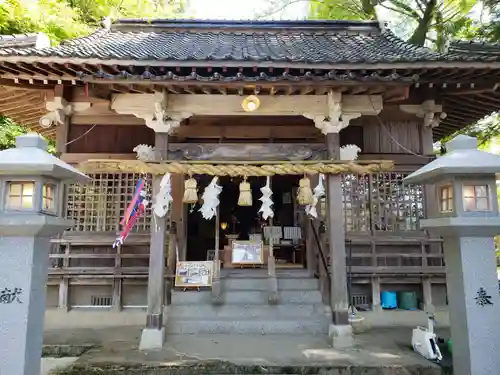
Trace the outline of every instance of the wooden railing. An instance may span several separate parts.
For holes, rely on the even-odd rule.
[[[346,263],[350,268],[353,275],[381,275],[386,274],[399,275],[403,274],[420,275],[445,274],[445,267],[442,246],[442,240],[439,238],[418,237],[414,238],[375,238],[353,240],[349,238],[346,242]],[[354,246],[356,251],[352,251]]]
[[[442,248],[442,239],[426,237],[422,235],[413,237],[381,236],[346,236],[346,263],[352,276],[375,276],[391,275],[395,276],[408,275],[423,275],[428,276],[445,274],[445,266]],[[327,248],[325,252],[327,259],[326,263],[330,266],[330,255]],[[320,275],[320,259],[318,259],[316,272]]]
[[[49,257],[48,284],[49,288],[58,287],[58,296],[57,307],[65,309],[74,307],[75,303],[70,303],[70,290],[79,286],[94,286],[98,288],[106,287],[106,292],[96,292],[100,298],[112,301],[110,306],[97,306],[119,309],[123,308],[123,284],[139,284],[143,286],[147,285],[149,265],[149,249],[150,233],[133,233],[127,239],[126,244],[120,247],[113,248],[112,244],[116,237],[116,233],[112,232],[88,233],[78,233],[68,232],[59,238],[52,239],[52,248]],[[76,304],[82,307],[95,306],[91,301],[95,300],[95,294],[85,298],[86,302]]]

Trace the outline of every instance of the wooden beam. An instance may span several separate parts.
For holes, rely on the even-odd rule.
[[[390,160],[394,161],[396,165],[408,165],[412,166],[419,165],[424,165],[428,163],[432,160],[427,156],[419,156],[408,154],[392,154],[388,153],[384,154],[369,154],[362,153],[358,155],[358,160]]]
[[[167,113],[190,113],[196,115],[246,115],[250,116],[269,115],[280,115],[284,116],[297,115],[303,115],[304,113],[329,115],[327,95],[279,96],[261,97],[261,106],[253,112],[246,112],[241,105],[242,97],[237,95],[215,96],[207,95],[168,95]],[[110,108],[121,114],[134,114],[139,116],[144,113],[149,114],[154,113],[154,103],[159,99],[152,94],[114,94],[112,100]],[[382,110],[383,104],[382,96],[378,95],[371,96],[365,95],[342,95],[342,110],[345,112],[360,113],[364,115],[373,115],[378,113]]]
[[[230,138],[234,139],[253,138],[276,138],[315,139],[322,136],[321,132],[311,124],[310,126],[262,126],[258,125],[252,126],[239,126],[235,125],[229,126],[181,126],[172,134],[182,138]]]
[[[310,86],[306,86],[306,87],[301,88],[300,93],[301,95],[305,95],[310,93],[314,91],[314,87]]]
[[[12,80],[8,79],[0,79],[0,86],[11,87],[15,88],[32,90],[45,91],[50,91],[52,90],[54,85],[52,84],[43,85],[23,83],[17,83]]]
[[[38,103],[32,106],[28,105],[30,104],[25,104],[24,107],[19,107],[14,109],[4,110],[0,110],[5,116],[10,117],[15,116],[19,117],[28,116],[34,113],[36,110],[41,111],[43,107],[41,104],[42,103]]]
[[[26,95],[26,97],[18,100],[13,101],[10,105],[6,104],[0,104],[0,111],[5,112],[7,112],[21,108],[44,106],[45,106],[45,102],[42,98],[38,97],[40,96]]]
[[[136,153],[124,154],[97,153],[64,153],[60,155],[60,159],[65,162],[69,164],[78,164],[85,161],[97,159],[102,160],[106,159],[115,160],[136,160]]]
[[[95,114],[91,115],[81,114],[74,114],[71,118],[71,123],[75,125],[91,125],[95,124],[102,125],[129,125],[138,126],[145,125],[144,119],[138,118],[134,116],[130,115],[120,115],[116,114],[112,115],[101,115]]]

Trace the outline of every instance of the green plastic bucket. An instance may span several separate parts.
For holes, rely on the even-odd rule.
[[[398,304],[400,309],[409,310],[416,310],[418,306],[417,297],[417,296],[416,292],[401,292],[399,293]]]

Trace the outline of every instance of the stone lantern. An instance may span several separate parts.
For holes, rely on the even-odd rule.
[[[73,226],[73,221],[63,218],[64,182],[88,182],[88,177],[47,152],[47,142],[37,134],[31,133],[16,138],[16,148],[0,151],[0,344],[0,374],[39,375],[42,349],[46,286],[50,242],[50,238]]]
[[[406,183],[416,183],[433,184],[436,190],[437,207],[429,218],[420,221],[420,227],[441,236],[444,242],[444,254],[446,265],[447,284],[453,349],[453,366],[455,375],[497,375],[500,370],[500,302],[496,266],[494,236],[500,233],[500,219],[497,198],[495,174],[500,172],[500,156],[477,150],[477,139],[461,135],[447,143],[447,153],[411,174],[405,179]]]

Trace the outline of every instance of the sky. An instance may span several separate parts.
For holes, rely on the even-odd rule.
[[[270,8],[271,0],[190,0],[190,5],[189,14],[196,18],[203,19],[255,19],[255,14],[261,14]],[[308,13],[308,1],[293,3],[283,11],[273,15],[269,18],[278,19],[303,19],[307,17]]]

